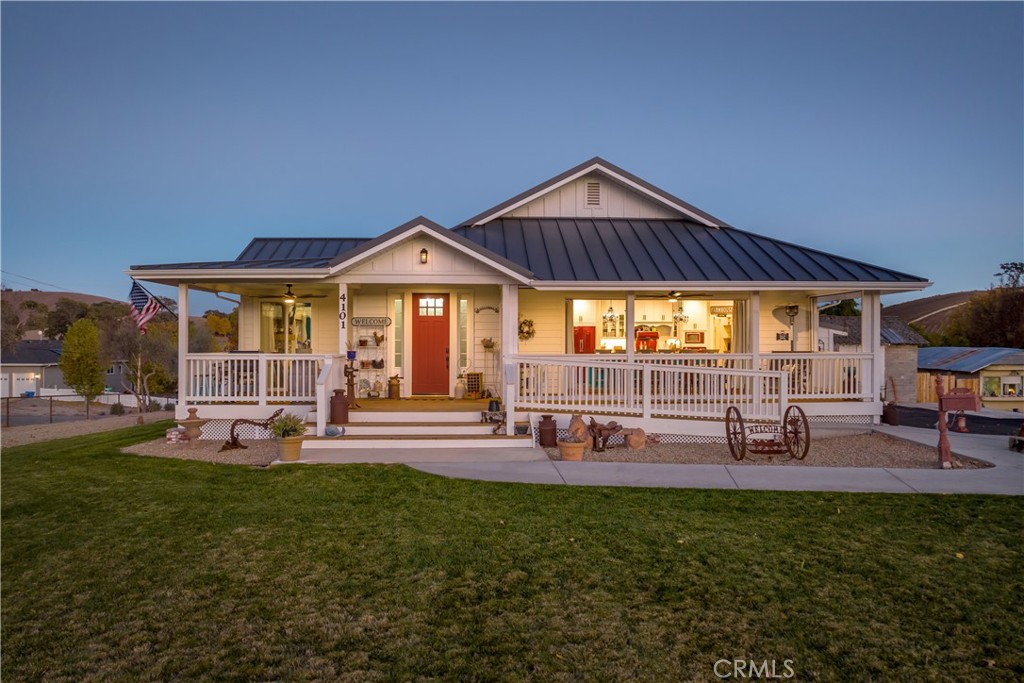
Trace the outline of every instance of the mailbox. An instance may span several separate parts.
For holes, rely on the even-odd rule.
[[[940,397],[940,410],[949,412],[956,411],[978,411],[981,407],[980,399],[978,395],[965,388],[953,388],[946,394]]]

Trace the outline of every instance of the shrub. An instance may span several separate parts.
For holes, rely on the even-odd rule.
[[[303,420],[298,415],[285,413],[270,423],[270,431],[278,438],[282,438],[303,435],[305,432],[305,425]]]
[[[120,403],[116,403],[111,405],[110,410],[110,414],[113,416],[125,415],[125,410],[124,405]]]
[[[147,411],[148,412],[161,411],[162,407],[161,403],[156,399],[150,399],[148,404]]]
[[[175,404],[170,402],[168,402],[164,404],[164,410],[169,411],[175,410]]]

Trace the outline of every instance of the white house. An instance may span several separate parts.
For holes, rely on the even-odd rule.
[[[517,419],[553,412],[564,422],[571,412],[610,417],[660,433],[703,437],[724,435],[720,420],[729,404],[738,406],[745,418],[776,420],[790,403],[799,403],[813,420],[872,422],[880,415],[883,372],[879,327],[881,294],[925,289],[931,282],[914,276],[740,230],[600,158],[591,159],[449,229],[421,216],[374,238],[255,238],[235,260],[132,266],[128,272],[135,279],[178,286],[179,310],[186,310],[190,290],[233,294],[240,302],[239,354],[188,354],[186,316],[181,316],[179,418],[193,405],[207,418],[265,417],[279,407],[309,413],[319,436],[325,433],[330,395],[345,384],[346,352],[354,350],[358,397],[365,412],[387,399],[366,399],[399,374],[402,398],[454,397],[462,375],[499,397]],[[818,351],[818,303],[854,297],[862,299],[862,351]]]

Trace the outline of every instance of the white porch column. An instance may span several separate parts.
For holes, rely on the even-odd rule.
[[[871,401],[879,401],[881,388],[884,382],[884,358],[880,333],[881,304],[879,292],[864,292],[862,294],[861,338],[863,350],[872,355],[870,372],[865,374],[863,380],[865,384],[865,394],[869,395]],[[877,425],[880,416],[875,415],[873,420]]]
[[[518,378],[515,362],[509,357],[518,354],[518,302],[519,286],[515,284],[501,286],[502,293],[501,316],[501,380],[504,384],[503,396],[506,415],[506,435],[510,436],[514,435],[516,398]]]
[[[348,350],[348,312],[349,308],[347,283],[338,283],[338,354],[345,355]]]
[[[626,358],[629,363],[635,361],[635,331],[634,327],[635,321],[635,292],[626,292],[626,336]]]
[[[757,370],[761,369],[760,360],[760,293],[757,291],[753,291],[750,296],[748,333],[749,335],[749,350],[753,357],[752,364],[752,369]]]
[[[187,392],[187,387],[190,375],[187,358],[189,342],[188,326],[189,320],[189,289],[187,284],[178,284],[178,300],[177,304],[178,312],[178,407],[176,411],[176,416],[185,417],[185,407]]]

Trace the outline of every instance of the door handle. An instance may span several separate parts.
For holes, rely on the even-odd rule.
[[[446,369],[449,369],[450,365],[449,364],[450,354],[449,347],[445,347],[445,365]]]

